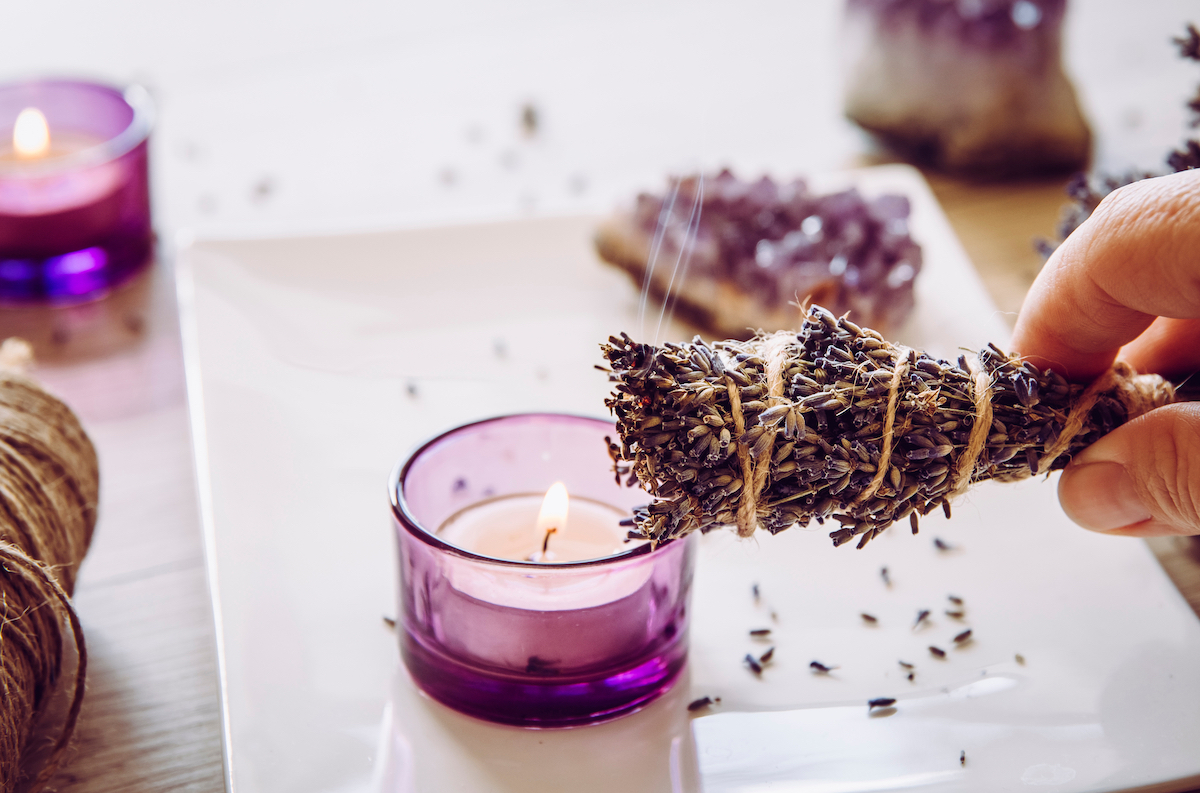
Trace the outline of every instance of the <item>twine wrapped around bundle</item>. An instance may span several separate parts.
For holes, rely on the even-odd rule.
[[[616,386],[606,403],[616,416],[620,443],[609,442],[618,476],[640,481],[656,499],[635,513],[635,536],[660,541],[729,524],[748,537],[760,526],[774,534],[794,524],[833,517],[842,526],[829,534],[837,546],[857,537],[860,548],[897,520],[908,517],[916,534],[919,517],[941,506],[949,516],[950,500],[976,481],[1014,481],[1065,466],[1072,455],[1118,426],[1175,398],[1171,385],[1156,375],[1139,375],[1120,362],[1087,388],[990,346],[972,362],[961,356],[957,366],[885,340],[878,334],[813,305],[799,333],[783,332],[747,341],[694,342],[656,347],[613,336],[603,348]]]
[[[81,627],[69,600],[79,566],[88,548],[95,522],[98,491],[98,467],[94,448],[71,410],[21,373],[30,358],[28,344],[11,338],[0,347],[0,793],[9,793],[20,786],[31,793],[41,790],[60,764],[73,732],[83,698],[87,656]],[[31,746],[31,733],[51,700],[63,669],[68,625],[79,653],[70,703],[51,747]],[[32,755],[44,760],[41,770],[32,780],[22,778],[23,763]]]

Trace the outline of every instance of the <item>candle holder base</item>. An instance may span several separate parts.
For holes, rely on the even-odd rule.
[[[85,248],[51,256],[21,257],[0,256],[0,304],[23,305],[39,303],[70,304],[98,299],[135,276],[153,261],[153,241],[147,234],[133,237],[118,238]]]
[[[402,657],[417,686],[432,698],[457,711],[486,721],[536,729],[563,728],[603,723],[638,711],[668,691],[679,677],[687,658],[687,641],[678,637],[622,666],[608,666],[594,673],[554,674],[552,669],[540,675],[513,673],[469,665],[424,646],[417,637],[403,631],[400,640]]]

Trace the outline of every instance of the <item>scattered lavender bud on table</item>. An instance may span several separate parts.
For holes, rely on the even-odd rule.
[[[687,705],[687,711],[692,712],[707,708],[713,705],[715,701],[711,697],[705,696],[694,700]]]
[[[770,628],[760,628],[758,629],[753,629],[749,631],[749,636],[757,638],[765,638],[769,637],[772,631]]]
[[[929,609],[923,609],[918,612],[916,620],[913,626],[914,630],[918,628],[926,621],[930,614]]]
[[[771,662],[775,653],[776,648],[773,646],[767,649],[760,657],[759,660],[760,664],[765,665]]]
[[[964,602],[963,598],[953,595],[947,595],[947,599],[952,603],[959,606],[962,606]]]
[[[893,706],[896,702],[896,698],[890,698],[885,697],[881,698],[877,698],[869,700],[868,703],[869,710],[873,710],[876,708],[885,708]]]
[[[958,646],[971,640],[973,631],[971,629],[967,629],[954,637],[953,640]]]
[[[964,750],[960,752],[960,765],[965,767],[966,761],[966,754]]]
[[[897,661],[901,667],[908,670],[911,670],[915,668],[914,664],[901,660]]]
[[[934,544],[937,550],[944,552],[954,550],[955,546],[945,542],[939,538],[934,538]]]
[[[1016,654],[1014,657],[1017,664],[1024,666],[1026,662],[1024,657],[1020,654]]]
[[[946,657],[946,652],[943,650],[935,646],[929,646],[929,650],[932,655],[936,658],[943,659]]]
[[[960,610],[957,611],[953,610],[945,610],[945,615],[952,618],[952,619],[961,620],[965,618],[965,612]]]
[[[761,676],[763,668],[759,661],[750,654],[746,654],[743,660],[749,669],[757,676]]]
[[[889,574],[888,568],[885,566],[880,569],[880,576],[883,582],[889,588],[893,585]]]
[[[878,619],[874,616],[870,614],[866,613],[861,613],[860,616],[865,623],[870,625],[874,625],[878,623]]]
[[[810,663],[810,667],[815,673],[822,674],[827,674],[830,672],[839,668],[838,666],[828,666],[814,660]]]

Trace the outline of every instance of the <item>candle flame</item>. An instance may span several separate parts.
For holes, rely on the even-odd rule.
[[[47,121],[43,113],[36,108],[30,107],[22,110],[17,117],[13,130],[13,145],[16,155],[20,158],[36,158],[44,155],[48,152],[50,145],[50,135]]]
[[[556,482],[548,490],[544,499],[537,521],[537,532],[539,537],[549,530],[556,530],[561,533],[566,527],[568,514],[569,500],[568,492],[563,482]]]

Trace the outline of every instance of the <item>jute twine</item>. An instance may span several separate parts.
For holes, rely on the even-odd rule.
[[[75,727],[84,693],[87,653],[79,622],[69,600],[79,566],[87,550],[95,522],[98,493],[98,464],[93,446],[71,410],[22,373],[31,358],[27,343],[9,338],[0,348],[0,695],[0,793],[10,793],[20,784],[29,793],[42,790],[62,761]],[[79,654],[70,701],[64,720],[50,747],[31,745],[31,733],[51,701],[64,666],[67,629],[71,632]],[[23,763],[32,755],[46,758],[40,772],[31,780],[22,777]]]
[[[1124,362],[1118,361],[1082,392],[1071,408],[1059,438],[1038,460],[1038,474],[1046,473],[1060,456],[1069,449],[1073,438],[1079,433],[1099,397],[1107,392],[1123,404],[1129,421],[1173,400],[1173,387],[1159,375],[1139,374]],[[985,447],[992,424],[992,377],[972,363],[971,397],[975,407],[975,417],[967,445],[955,465],[950,496],[961,495],[969,486]],[[902,345],[890,345],[894,351],[894,372],[890,384],[881,440],[881,450],[878,467],[870,483],[856,499],[856,503],[866,502],[875,495],[888,473],[900,403],[904,396],[904,385],[914,351]],[[771,461],[769,456],[755,462],[747,445],[738,443],[736,448],[745,486],[737,515],[738,536],[749,537],[758,529],[762,495],[767,486]],[[785,384],[781,375],[796,343],[795,334],[787,331],[754,338],[747,343],[767,364],[768,401],[772,405],[800,406],[783,395]],[[726,374],[732,417],[739,437],[746,432],[746,423],[737,384]],[[773,439],[776,430],[767,430]]]

